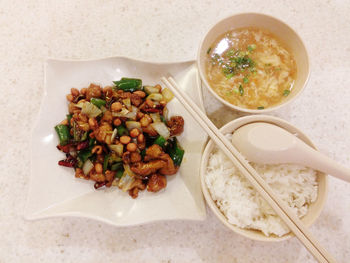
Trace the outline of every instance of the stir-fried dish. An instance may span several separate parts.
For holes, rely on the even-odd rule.
[[[58,149],[66,154],[66,158],[57,163],[62,166],[75,168],[75,177],[95,181],[94,188],[117,186],[124,191],[129,191],[130,196],[137,198],[139,191],[146,190],[152,192],[157,192],[166,187],[167,183],[166,175],[174,175],[180,167],[184,153],[175,136],[180,135],[184,128],[184,119],[180,116],[168,117],[167,103],[174,97],[168,88],[162,89],[160,85],[150,86],[142,86],[142,79],[123,78],[114,82],[114,86],[107,86],[103,88],[94,84],[80,90],[72,88],[66,99],[69,101],[67,118],[55,127],[59,140]]]

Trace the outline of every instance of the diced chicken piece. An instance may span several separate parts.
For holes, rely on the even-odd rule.
[[[101,119],[101,122],[106,122],[110,124],[112,124],[113,118],[111,111],[107,110],[108,111],[105,111]]]
[[[91,85],[87,88],[86,93],[86,98],[89,102],[91,98],[100,98],[102,93],[101,88],[100,86],[93,84],[89,84]]]
[[[99,174],[94,171],[91,171],[89,174],[91,180],[93,180],[97,182],[104,182],[106,178],[105,177],[103,174]]]
[[[106,187],[110,187],[112,184],[115,177],[116,172],[114,171],[107,170],[105,173],[105,177],[107,182],[106,185]]]
[[[103,142],[105,142],[106,136],[111,134],[112,130],[112,126],[108,123],[107,122],[103,122],[94,132],[95,137],[98,141]]]
[[[184,119],[180,116],[174,116],[170,118],[170,119],[167,123],[168,126],[170,131],[171,136],[175,136],[181,134],[183,132],[184,128]]]
[[[149,175],[153,174],[158,170],[166,166],[167,164],[167,162],[160,160],[153,160],[147,163],[141,162],[136,163],[131,166],[131,170],[135,173],[143,177],[147,177]]]
[[[164,161],[166,161],[166,165],[159,170],[159,173],[163,175],[171,175],[176,174],[179,168],[180,167],[175,166],[172,159],[171,158],[168,154],[164,153],[163,155],[162,153],[161,159]]]
[[[162,175],[154,174],[150,177],[150,178],[147,184],[147,191],[153,192],[157,192],[162,189],[166,187],[167,183],[166,177]]]
[[[143,101],[143,99],[138,95],[134,93],[133,92],[130,96],[131,103],[135,106],[138,107]]]
[[[146,186],[142,181],[141,179],[137,179],[132,183],[131,188],[129,191],[129,195],[133,198],[134,198],[134,199],[138,197],[138,194],[140,190],[144,190],[146,187]]]
[[[148,161],[156,159],[160,159],[161,154],[164,153],[162,149],[159,145],[155,144],[146,149],[146,154],[144,158],[144,161]]]

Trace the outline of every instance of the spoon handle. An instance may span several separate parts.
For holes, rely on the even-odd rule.
[[[303,148],[302,150],[303,154],[297,157],[300,161],[302,163],[310,167],[320,171],[338,178],[345,181],[350,182],[350,168],[345,167],[323,154],[302,143],[297,146]]]

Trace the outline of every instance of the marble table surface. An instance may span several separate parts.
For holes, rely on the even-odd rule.
[[[272,15],[283,20],[295,29],[305,41],[311,60],[311,78],[303,94],[292,104],[272,114],[288,121],[300,128],[311,138],[321,151],[344,165],[350,166],[350,2],[346,0],[274,1],[270,0],[224,1],[178,0],[174,1],[80,0],[0,0],[0,104],[3,109],[0,113],[0,144],[3,150],[0,154],[0,262],[95,262],[292,262],[316,262],[296,238],[281,243],[266,243],[253,241],[232,233],[218,221],[209,210],[205,221],[173,221],[153,223],[140,226],[118,228],[91,220],[76,218],[58,218],[27,222],[23,217],[30,173],[30,132],[37,117],[43,95],[44,62],[48,57],[68,59],[89,59],[121,55],[153,61],[181,61],[195,58],[198,46],[206,30],[218,20],[231,14],[243,12],[260,12]],[[329,195],[322,213],[310,230],[339,262],[350,262],[350,185],[334,178],[329,178]],[[211,119],[219,126],[242,115],[230,111],[204,91],[205,107]]]

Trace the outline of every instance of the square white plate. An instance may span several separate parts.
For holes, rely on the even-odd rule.
[[[199,169],[202,151],[207,139],[207,135],[181,105],[178,100],[174,99],[168,104],[170,115],[182,115],[185,120],[185,129],[179,140],[185,151],[184,159],[178,174],[168,177],[168,185],[165,189],[157,193],[141,192],[137,199],[132,199],[128,194],[115,187],[96,191],[93,186],[93,182],[75,178],[73,169],[60,166],[56,163],[65,156],[56,149],[58,139],[53,127],[64,119],[67,112],[67,102],[65,98],[72,87],[81,88],[93,83],[104,85],[111,85],[113,80],[118,80],[122,77],[134,77],[141,78],[144,84],[153,85],[159,83],[162,76],[173,76],[178,83],[195,102],[203,109],[201,98],[197,69],[193,61],[177,63],[156,63],[144,62],[126,58],[116,57],[90,61],[70,61],[48,60],[46,64],[45,94],[38,119],[32,133],[31,176],[28,199],[25,214],[26,219],[35,219],[60,216],[73,216],[86,217],[119,226],[134,225],[153,221],[182,219],[193,220],[204,220],[206,214],[205,205],[200,186]]]

